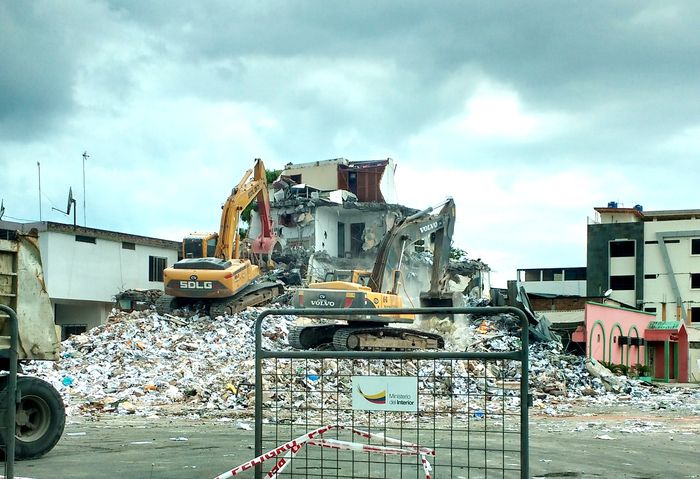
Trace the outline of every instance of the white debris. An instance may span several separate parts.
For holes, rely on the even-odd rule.
[[[109,413],[150,417],[156,415],[184,415],[191,418],[227,415],[250,419],[254,414],[255,353],[254,322],[262,309],[251,308],[241,313],[212,319],[205,316],[182,318],[160,316],[152,311],[114,312],[106,324],[64,341],[61,360],[57,362],[29,362],[24,371],[44,377],[61,392],[69,415]],[[464,418],[493,418],[520,407],[520,363],[516,361],[405,361],[385,364],[381,361],[343,361],[315,359],[305,361],[305,368],[294,368],[288,360],[281,360],[275,365],[281,373],[275,377],[286,384],[303,385],[306,394],[288,397],[292,388],[281,388],[278,394],[265,393],[264,401],[269,404],[289,404],[299,409],[306,401],[321,397],[320,391],[349,390],[352,374],[419,375],[419,389],[440,397],[435,407],[449,406],[451,400],[462,401],[470,395],[490,397],[491,401],[475,401],[455,404]],[[626,402],[651,410],[689,408],[693,414],[700,414],[700,390],[656,388],[624,376],[615,376],[600,365],[593,367],[583,357],[566,354],[559,342],[532,342],[529,349],[529,383],[534,411],[553,416],[571,415],[572,403],[611,406]],[[419,326],[441,333],[446,339],[446,349],[453,351],[488,352],[520,349],[519,320],[510,314],[492,316],[467,316],[452,324],[439,320],[426,320]],[[263,322],[263,348],[270,350],[286,350],[289,329],[296,319],[292,316],[274,316]],[[656,432],[656,425],[649,423],[626,423],[616,430],[623,433]],[[236,428],[250,429],[250,423],[236,421]],[[325,401],[336,401],[333,396],[326,394]],[[588,429],[579,425],[578,431]]]

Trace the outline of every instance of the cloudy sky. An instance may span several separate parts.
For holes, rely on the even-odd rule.
[[[595,207],[615,201],[625,206],[643,205],[646,210],[700,208],[697,159],[700,153],[700,3],[692,1],[492,2],[356,1],[350,2],[226,1],[39,1],[0,1],[0,196],[6,209],[4,219],[73,221],[52,207],[64,209],[69,186],[77,199],[79,224],[177,240],[191,230],[217,230],[221,203],[257,156],[272,170],[285,164],[343,157],[353,160],[396,159],[399,201],[420,209],[452,195],[458,207],[455,245],[491,265],[498,287],[514,277],[516,268],[586,266],[586,224]],[[39,161],[42,195],[39,201]]]

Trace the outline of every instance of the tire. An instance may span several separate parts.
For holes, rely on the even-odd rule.
[[[16,411],[15,444],[15,459],[20,460],[35,459],[47,453],[57,444],[63,432],[65,425],[65,408],[59,393],[47,382],[38,378],[26,376],[17,376],[17,389],[22,395]],[[6,379],[2,385],[3,390],[6,384]]]

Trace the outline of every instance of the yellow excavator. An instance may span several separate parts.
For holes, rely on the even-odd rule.
[[[332,346],[336,350],[385,350],[438,349],[444,347],[444,339],[438,335],[408,328],[390,327],[390,323],[413,324],[414,316],[408,314],[390,315],[380,313],[384,308],[399,308],[404,306],[400,291],[402,287],[405,254],[412,248],[418,251],[424,251],[426,242],[431,242],[433,255],[429,290],[420,293],[420,304],[425,307],[448,306],[461,306],[463,299],[460,294],[445,291],[445,273],[449,260],[450,246],[454,228],[455,206],[453,199],[449,198],[441,203],[442,209],[433,215],[433,207],[423,210],[396,223],[386,234],[380,244],[372,272],[357,270],[343,270],[326,277],[324,282],[310,284],[308,288],[299,288],[291,299],[294,307],[309,310],[305,314],[311,317],[318,317],[312,310],[341,308],[349,310],[347,315],[332,317],[346,322],[319,325],[297,326],[290,329],[288,340],[290,345],[298,350]],[[358,316],[351,313],[352,308],[376,308],[378,313],[367,316]]]
[[[253,168],[248,170],[223,205],[219,233],[193,233],[183,240],[183,259],[163,271],[164,293],[155,304],[158,314],[166,314],[187,306],[204,307],[210,317],[235,313],[248,307],[264,303],[281,294],[284,286],[279,282],[261,281],[262,269],[269,263],[272,252],[279,248],[279,242],[272,226],[269,197],[264,164],[260,159],[256,159]],[[241,212],[256,198],[261,224],[261,235],[250,244],[251,258],[241,258],[241,240],[238,228]],[[257,264],[252,263],[251,257]]]

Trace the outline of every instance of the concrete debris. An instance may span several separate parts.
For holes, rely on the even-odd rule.
[[[254,346],[253,324],[260,310],[251,308],[245,312],[212,320],[206,316],[195,316],[175,321],[151,311],[136,311],[129,313],[114,310],[107,323],[80,335],[72,336],[63,342],[60,362],[54,363],[37,361],[26,365],[24,369],[49,381],[62,393],[69,415],[98,413],[105,412],[123,414],[149,415],[164,407],[177,406],[175,414],[214,410],[252,410],[252,395],[254,380]],[[285,348],[291,317],[276,317],[273,325],[268,323],[263,334],[266,348]]]
[[[162,295],[162,290],[158,289],[150,289],[146,290],[140,289],[128,289],[115,295],[116,308],[128,312],[136,310],[142,311],[150,309],[151,306],[155,305],[156,300]]]
[[[69,415],[115,414],[147,416],[162,414],[193,416],[231,416],[249,419],[254,415],[254,321],[262,309],[251,308],[244,312],[211,320],[206,315],[172,319],[149,311],[125,312],[114,310],[107,324],[64,340],[61,360],[57,363],[31,362],[25,366],[25,372],[45,378],[61,392]],[[466,417],[479,418],[502,415],[504,410],[515,411],[519,408],[519,363],[515,361],[403,361],[384,364],[380,361],[344,361],[313,359],[300,368],[286,360],[279,360],[277,380],[282,383],[279,393],[265,392],[266,405],[286,405],[289,413],[303,406],[304,398],[294,396],[284,384],[300,385],[320,398],[320,391],[349,390],[352,374],[419,375],[419,386],[437,394],[444,392],[434,407],[456,408]],[[529,373],[534,410],[552,416],[569,415],[573,405],[634,403],[643,409],[694,407],[694,414],[700,414],[700,390],[656,388],[637,380],[613,375],[600,365],[566,353],[559,342],[539,342],[530,344]],[[506,351],[520,349],[519,320],[512,314],[470,316],[451,322],[436,318],[424,320],[418,325],[446,336],[446,349],[454,351]],[[264,324],[264,348],[272,350],[286,350],[289,328],[297,319],[291,316],[276,316]],[[266,362],[264,374],[271,376],[273,364]],[[236,426],[245,430],[250,425],[242,420]],[[345,400],[326,394],[327,401]],[[488,399],[468,401],[470,395]],[[629,424],[632,429],[641,425]]]

